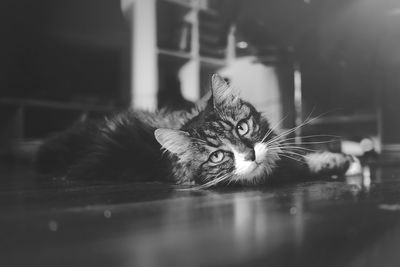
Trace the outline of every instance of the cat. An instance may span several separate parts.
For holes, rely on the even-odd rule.
[[[155,180],[183,184],[196,185],[203,188],[219,185],[237,184],[244,185],[260,185],[272,180],[284,179],[288,177],[300,178],[321,175],[344,175],[354,159],[341,153],[317,152],[305,153],[306,150],[290,142],[290,138],[282,138],[294,130],[290,130],[281,135],[276,134],[266,118],[254,106],[242,99],[222,77],[214,73],[211,83],[211,93],[207,99],[199,102],[195,109],[174,111],[162,110],[154,112],[128,110],[105,118],[96,122],[85,122],[49,139],[40,147],[37,158],[37,168],[39,172],[56,176],[63,176],[69,179],[102,180],[102,179],[119,180],[151,181]]]

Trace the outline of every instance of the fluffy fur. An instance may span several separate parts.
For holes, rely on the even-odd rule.
[[[83,123],[76,126],[66,132],[51,138],[40,148],[37,161],[38,170],[43,173],[67,177],[73,179],[107,179],[156,180],[171,181],[178,184],[197,184],[201,187],[230,184],[259,184],[273,178],[322,174],[337,175],[344,174],[352,159],[344,155],[326,152],[322,157],[319,153],[303,154],[304,150],[288,141],[284,142],[283,137],[294,130],[289,131],[280,136],[276,135],[265,117],[249,103],[241,99],[221,77],[213,75],[211,95],[207,101],[203,101],[195,108],[190,111],[159,111],[154,113],[139,111],[129,111],[111,116],[99,122]]]

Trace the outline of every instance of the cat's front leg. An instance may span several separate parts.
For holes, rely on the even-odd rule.
[[[354,175],[358,175],[362,173],[362,169],[360,161],[354,156],[348,155],[342,153],[324,152],[314,152],[316,153],[311,153],[304,156],[305,161],[309,171],[313,175],[327,175],[331,176]]]

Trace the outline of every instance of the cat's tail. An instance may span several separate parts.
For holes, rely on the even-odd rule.
[[[126,112],[98,121],[81,123],[64,132],[50,138],[41,146],[37,155],[36,169],[39,173],[64,178],[89,181],[108,180],[117,181],[115,180],[132,181],[165,179],[165,171],[169,166],[162,156],[159,143],[154,138],[154,128],[133,113]]]
[[[91,142],[93,134],[92,131],[93,124],[89,122],[79,123],[67,130],[63,132],[55,134],[46,139],[42,145],[40,146],[35,158],[35,168],[38,173],[52,175],[60,175],[65,174],[70,167],[76,163],[87,148]]]

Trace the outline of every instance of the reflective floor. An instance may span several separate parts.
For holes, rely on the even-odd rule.
[[[186,191],[181,188],[156,183],[114,185],[102,183],[89,185],[62,183],[37,183],[29,172],[3,172],[11,174],[1,176],[0,203],[0,266],[177,266],[381,266],[400,266],[400,168],[385,168],[364,172],[365,176],[349,177],[344,180],[314,181],[259,188],[240,188],[220,190]]]

